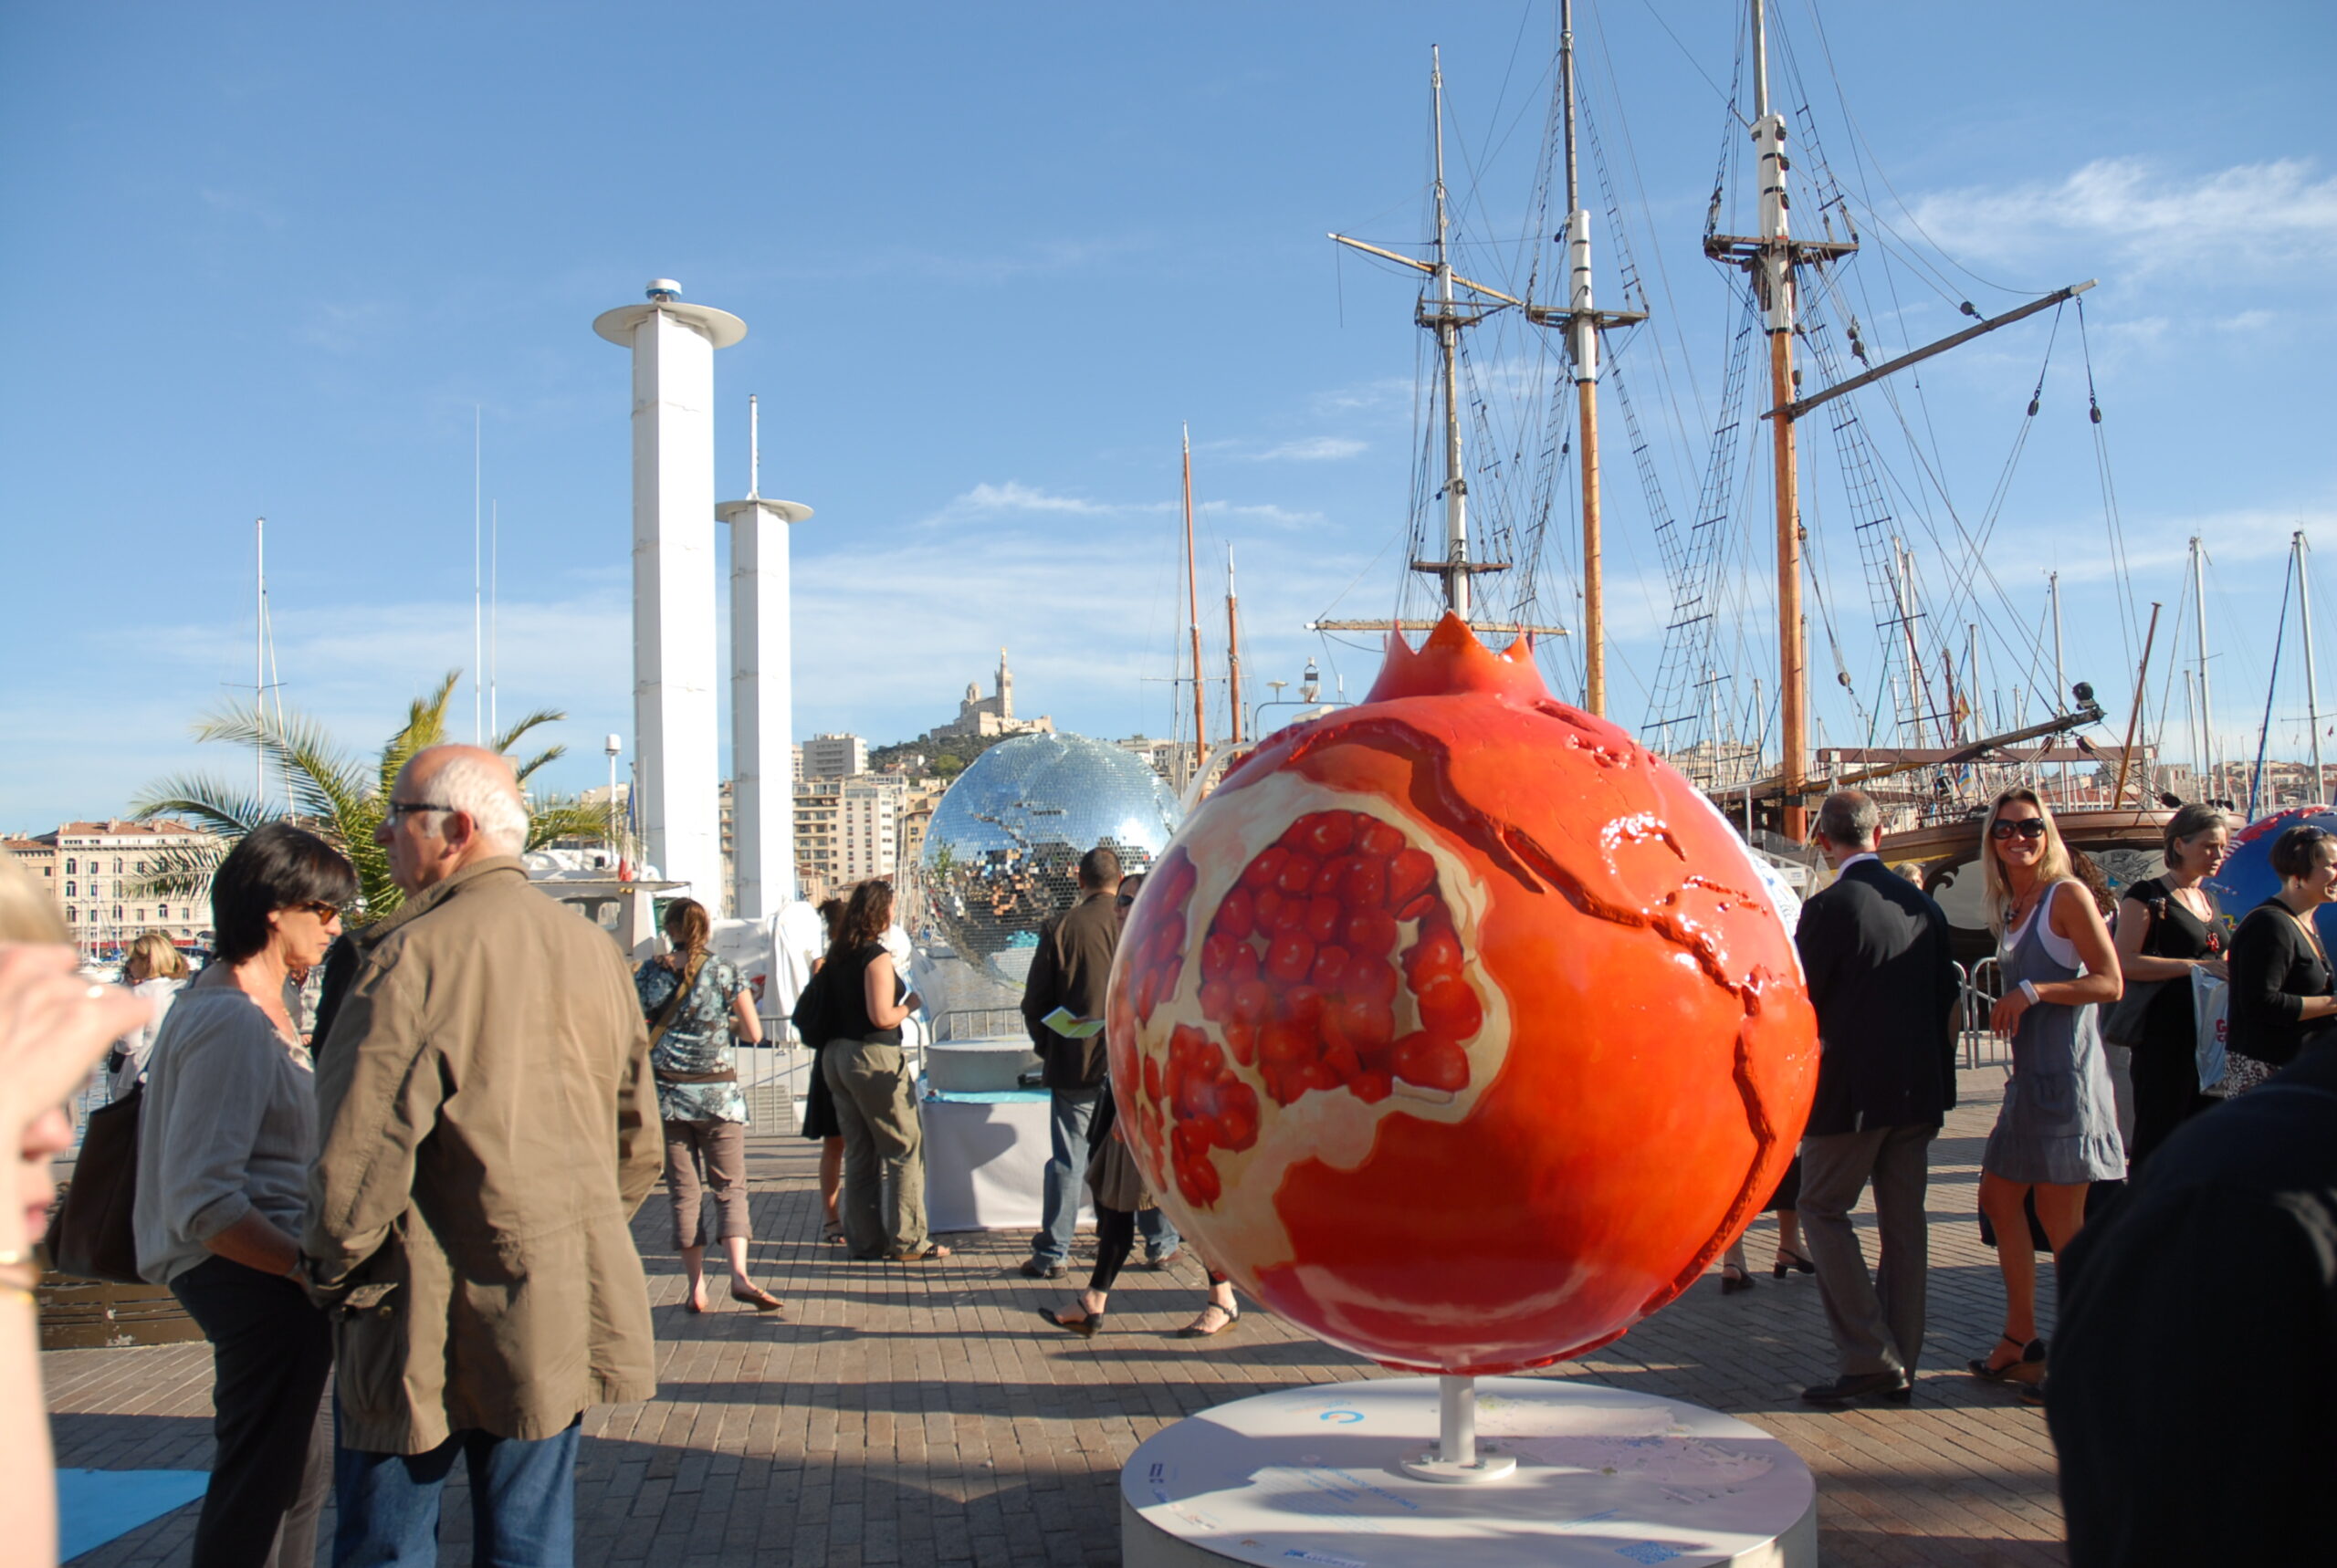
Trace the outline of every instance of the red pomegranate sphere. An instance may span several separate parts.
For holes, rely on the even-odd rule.
[[[1680,1294],[1749,1223],[1793,1155],[1815,1087],[1816,1030],[1792,943],[1743,842],[1691,784],[1623,731],[1549,697],[1522,644],[1496,655],[1449,615],[1417,652],[1392,636],[1387,664],[1365,704],[1278,733],[1237,767],[1179,831],[1131,909],[1112,977],[1108,1040],[1120,1114],[1156,1195],[1202,1253],[1268,1305],[1326,1341],[1407,1370],[1493,1375],[1547,1364],[1603,1344]]]

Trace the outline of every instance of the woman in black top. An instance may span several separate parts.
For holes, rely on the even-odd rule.
[[[839,1207],[841,1191],[844,1142],[833,1095],[820,1063],[826,1040],[824,1021],[819,1018],[820,994],[816,983],[807,983],[790,1020],[802,1040],[813,1051],[800,1134],[821,1145],[819,1179],[824,1221],[823,1242],[839,1245],[844,1240]],[[817,910],[828,945],[835,941],[845,909],[844,899],[832,896],[818,904]],[[815,977],[825,961],[823,956],[812,961],[812,973]]]
[[[894,899],[890,883],[873,879],[855,887],[819,975],[826,1040],[820,1063],[833,1094],[844,1141],[844,1171],[840,1209],[847,1245],[855,1258],[918,1263],[948,1257],[951,1249],[935,1244],[927,1233],[921,1127],[913,1083],[902,1049],[901,1025],[921,1004],[917,996],[898,988],[892,956],[880,940],[891,925]]]
[[[2115,930],[2121,970],[2130,983],[2161,982],[2144,1012],[2141,1035],[2132,1047],[2134,1131],[2127,1152],[2135,1169],[2186,1118],[2212,1103],[2199,1090],[2192,972],[2198,969],[2220,977],[2227,974],[2216,910],[2202,883],[2218,869],[2227,851],[2228,831],[2220,812],[2194,802],[2181,808],[2165,829],[2164,876],[2133,883],[2123,894]]]
[[[2281,890],[2249,914],[2235,932],[2230,952],[2231,994],[2227,1037],[2227,1071],[2217,1091],[2226,1097],[2256,1086],[2324,1036],[2337,1012],[2331,966],[2313,922],[2321,905],[2337,901],[2337,837],[2313,825],[2299,825],[2284,831],[2270,851],[2271,867],[2283,878]]]

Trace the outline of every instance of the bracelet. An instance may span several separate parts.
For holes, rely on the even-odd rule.
[[[2019,984],[2018,988],[2021,993],[2032,1006],[2038,1004],[2041,1000],[2038,988],[2032,980],[2023,979]]]

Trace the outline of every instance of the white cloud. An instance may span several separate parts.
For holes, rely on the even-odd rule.
[[[2205,246],[2215,249],[2220,268],[2237,260],[2268,267],[2308,260],[2319,263],[2337,233],[2337,178],[2319,178],[2313,162],[2297,158],[2238,165],[2200,176],[2180,177],[2152,159],[2125,157],[2094,160],[2057,183],[2041,182],[1996,190],[1972,188],[1940,193],[1917,200],[1913,214],[1925,231],[1965,253],[1998,257],[2024,256],[2059,242],[2080,241],[2112,244],[2125,267],[2137,272],[2196,263]]]
[[[1134,512],[1155,512],[1168,509],[1168,503],[1106,503],[1058,494],[1012,480],[1001,484],[980,483],[956,497],[926,519],[928,524],[1005,514],[1062,514],[1097,517]]]
[[[1367,450],[1367,442],[1343,437],[1323,436],[1287,442],[1255,455],[1253,461],[1330,461],[1352,457]]]

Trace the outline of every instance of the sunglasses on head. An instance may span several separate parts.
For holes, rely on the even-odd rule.
[[[1992,839],[2005,841],[2017,836],[2027,841],[2040,841],[2045,834],[2047,824],[2041,817],[2017,820],[1998,820],[1992,823],[1990,831]]]

